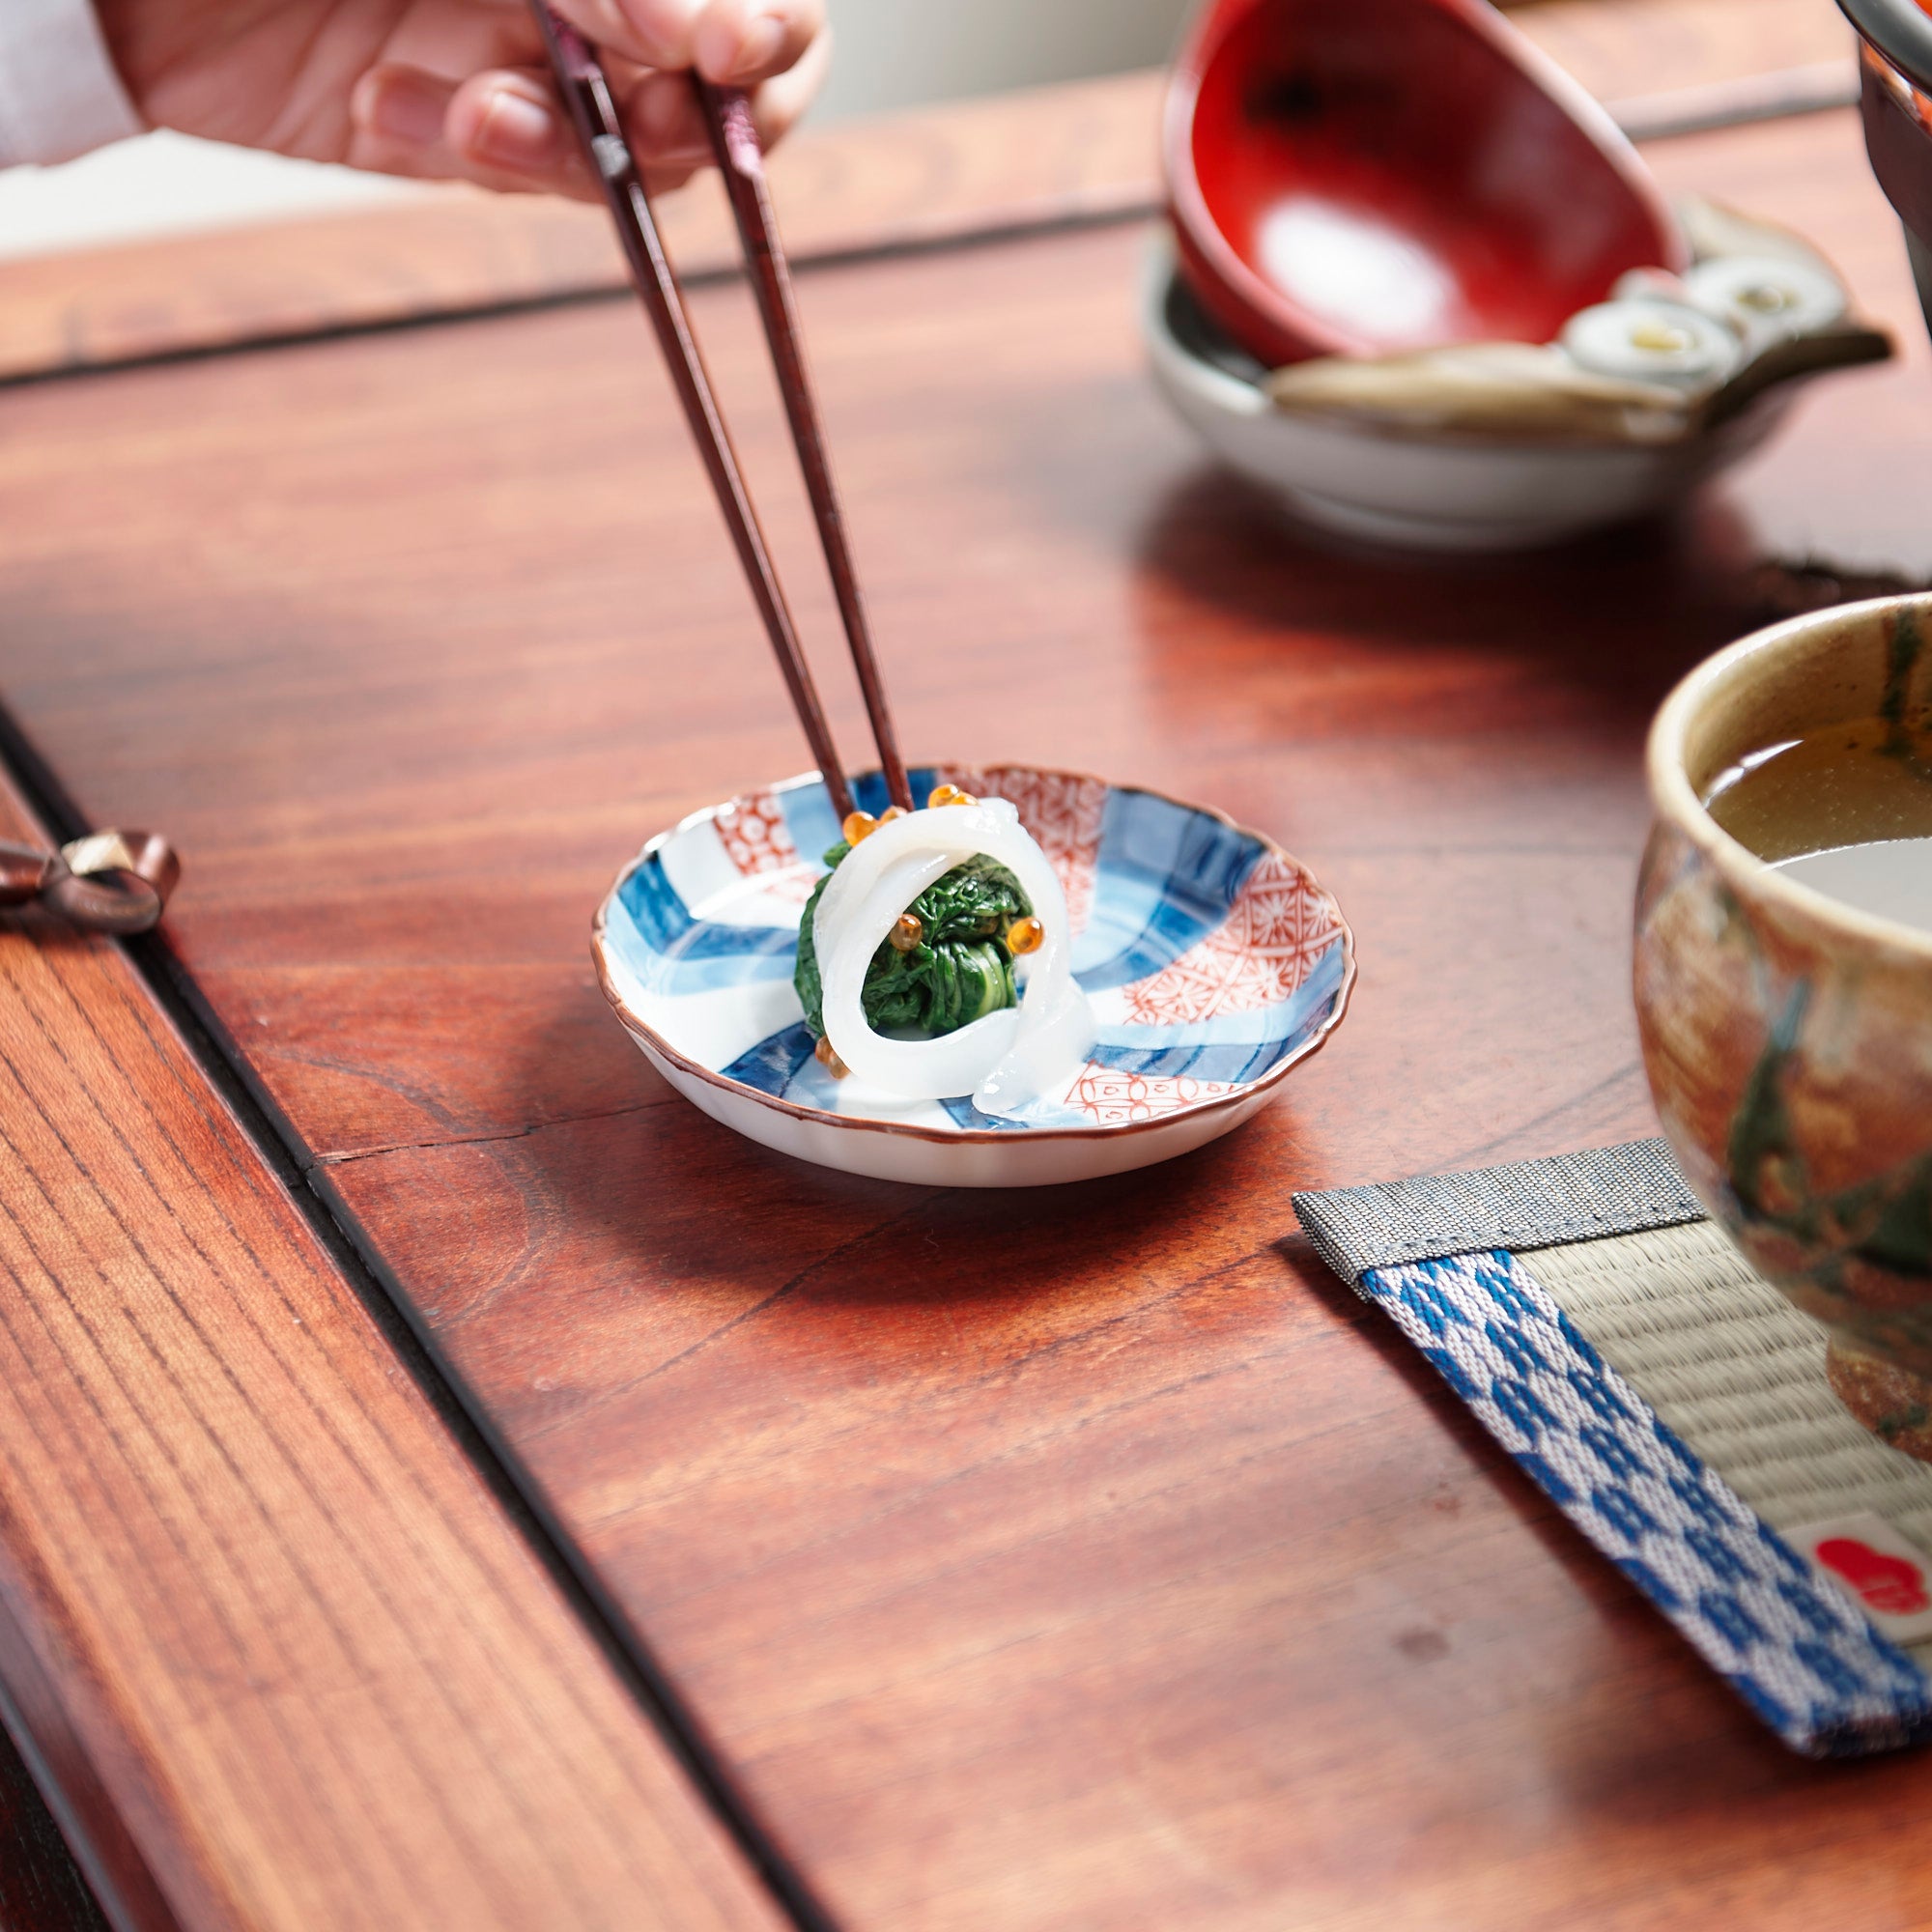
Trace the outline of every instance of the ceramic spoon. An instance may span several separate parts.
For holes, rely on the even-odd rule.
[[[1280,411],[1421,433],[1448,433],[1504,440],[1656,444],[1689,441],[1740,415],[1773,389],[1826,371],[1885,359],[1892,351],[1888,335],[1849,315],[1846,292],[1824,258],[1792,233],[1688,196],[1677,205],[1679,224],[1699,260],[1684,279],[1640,271],[1619,286],[1614,302],[1582,310],[1564,326],[1558,346],[1501,341],[1460,343],[1382,357],[1314,357],[1269,372],[1260,382]]]
[[[1204,307],[1234,339],[1272,368],[1314,355],[1379,356],[1470,341],[1548,342],[1632,269],[1682,269],[1686,247],[1648,171],[1601,107],[1481,0],[1210,0],[1189,30],[1169,92],[1163,134],[1165,167],[1183,276]]]

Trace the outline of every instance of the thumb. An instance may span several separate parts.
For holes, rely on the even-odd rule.
[[[578,29],[595,47],[636,64],[653,68],[684,69],[693,65],[695,33],[705,0],[551,0],[556,14]]]
[[[825,25],[823,0],[553,0],[557,12],[598,47],[642,66],[659,69],[696,68],[713,82],[748,87],[793,69],[820,40]]]

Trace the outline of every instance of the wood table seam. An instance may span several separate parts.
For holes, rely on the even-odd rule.
[[[240,1283],[214,1263],[192,1232],[174,1210],[166,1193],[121,1129],[99,1106],[90,1093],[89,1097],[103,1123],[120,1142],[156,1200],[170,1214],[187,1241],[209,1269],[211,1278],[220,1280],[237,1311],[308,1403],[309,1407],[368,1490],[373,1491],[370,1474],[360,1459],[308,1396],[303,1378],[283,1356],[281,1350],[256,1319]],[[279,1438],[268,1416],[235,1377],[232,1368],[210,1344],[199,1321],[172,1292],[162,1271],[147,1254],[145,1246],[97,1184],[97,1190],[149,1267],[151,1274],[205,1347],[244,1406],[260,1421],[268,1438],[274,1442],[280,1461],[294,1474],[324,1519],[339,1529],[345,1529],[332,1506],[328,1503],[288,1445]],[[254,1264],[258,1274],[285,1308],[293,1309],[262,1260],[247,1241],[241,1241],[239,1245]],[[395,1606],[376,1566],[365,1563],[359,1567],[370,1587],[393,1615]],[[435,1668],[434,1662],[417,1649],[416,1659],[425,1681],[435,1686],[439,1694],[448,1701],[443,1673]],[[449,1714],[473,1735],[477,1735],[473,1712],[462,1712],[450,1703]],[[36,1013],[35,1016],[52,1050],[66,1064],[67,1057],[58,1040]],[[634,1848],[628,1839],[619,1833],[611,1835],[610,1842],[627,1861]],[[458,1611],[477,1642],[484,1645],[481,1634],[469,1620],[459,1594]],[[345,1535],[347,1546],[359,1550],[359,1541]],[[84,1174],[89,1171],[76,1154],[74,1163]],[[643,1878],[648,1875],[633,1865],[634,1875]],[[142,1340],[153,1350],[153,1342],[142,1332]],[[165,1358],[156,1351],[156,1361],[165,1365]],[[137,1093],[135,1099],[138,1104],[146,1104]],[[80,1016],[91,1024],[91,1019],[83,1012]],[[156,1120],[155,1123],[158,1131],[162,1123]],[[407,1527],[403,1526],[405,1536],[411,1535]],[[582,1699],[578,1698],[580,1710],[583,1709]],[[217,1211],[225,1212],[216,1202]]]
[[[185,1048],[236,1117],[241,1135],[283,1180],[289,1199],[391,1347],[407,1336],[397,1359],[516,1527],[526,1548],[551,1578],[716,1819],[798,1932],[837,1932],[836,1924],[803,1875],[783,1854],[694,1715],[686,1710],[644,1637],[605,1590],[593,1569],[542,1501],[540,1491],[388,1274],[379,1252],[303,1139],[274,1102],[190,974],[157,935],[114,943],[175,1027]],[[0,702],[0,766],[62,839],[82,837],[93,828],[9,709]]]
[[[35,370],[0,374],[0,392],[334,343],[414,332],[444,326],[461,327],[637,299],[628,282],[615,279],[526,297],[458,305],[397,316],[292,329]],[[995,248],[1017,242],[1101,229],[1145,220],[1161,212],[1159,197],[1141,191],[1116,205],[1022,214],[955,232],[890,235],[878,241],[803,250],[789,258],[796,277],[949,252]],[[745,271],[736,265],[706,266],[679,277],[687,292],[742,282]]]
[[[134,1396],[98,1328],[65,1288],[60,1269],[22,1228],[21,1235],[54,1293],[72,1314],[101,1369],[133,1413],[146,1422],[185,1492],[192,1494],[194,1489],[162,1431],[156,1427],[145,1406]],[[51,1348],[72,1376],[109,1441],[115,1446],[127,1472],[147,1500],[152,1518],[160,1525],[185,1564],[192,1565],[192,1556],[170,1514],[132,1454],[123,1434],[100,1406],[85,1378],[74,1372],[71,1355],[37,1306],[33,1310]],[[246,1565],[240,1562],[226,1533],[209,1517],[206,1529],[229,1570],[248,1596],[256,1595]],[[32,1168],[4,1122],[0,1121],[0,1144],[7,1147],[46,1202],[50,1215],[57,1211],[41,1176]],[[369,1812],[367,1836],[382,1845],[393,1860],[395,1876],[406,1880],[409,1869],[380,1823],[381,1813]],[[237,1656],[245,1649],[226,1611],[210,1597],[211,1612],[222,1622]],[[360,1793],[365,1788],[353,1776],[353,1768],[344,1761],[339,1765],[349,1787]],[[275,1699],[263,1700],[272,1726],[281,1729]],[[284,1748],[290,1762],[299,1762],[301,1755],[285,1734]],[[128,1548],[133,1548],[138,1541],[122,1518]],[[336,1749],[332,1728],[323,1725],[331,1755]],[[111,1286],[90,1256],[96,1278],[111,1291]],[[0,1062],[19,1080],[10,1059],[0,1051]],[[361,1842],[355,1833],[337,1833],[347,1842]],[[263,1628],[275,1633],[275,1619],[263,1616]],[[283,1668],[289,1668],[293,1661],[282,1651]],[[0,1321],[13,1332],[3,1310]],[[130,1313],[124,1307],[122,1313],[135,1325]],[[152,1594],[165,1598],[165,1590],[155,1589]],[[279,1634],[270,1636],[280,1649]]]
[[[478,300],[403,314],[262,331],[256,334],[0,374],[0,391],[450,326],[483,323],[635,298],[634,292],[613,267],[609,278],[496,300]],[[1075,195],[1037,210],[1007,208],[967,224],[927,233],[911,226],[890,229],[870,239],[803,247],[790,257],[795,272],[802,274],[983,247],[1150,219],[1165,206],[1156,186]],[[1855,104],[1855,87],[1837,96],[1804,91],[1782,99],[1718,84],[1605,104],[1613,118],[1624,115],[1628,136],[1638,146],[1829,112]],[[745,279],[741,265],[703,264],[680,278],[686,289],[696,290]],[[1761,83],[1814,80],[1811,69],[1792,69],[1751,78]]]

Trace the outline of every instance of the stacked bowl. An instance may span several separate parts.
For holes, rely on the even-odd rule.
[[[1151,260],[1141,315],[1157,383],[1229,464],[1285,495],[1303,516],[1350,532],[1436,549],[1503,549],[1548,541],[1663,507],[1767,435],[1797,379],[1890,353],[1884,335],[1852,320],[1845,289],[1819,252],[1782,229],[1704,203],[1670,205],[1608,115],[1484,0],[1208,0],[1187,32],[1168,91],[1162,139],[1171,225]]]

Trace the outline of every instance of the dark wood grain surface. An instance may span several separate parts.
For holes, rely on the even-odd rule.
[[[1911,1926],[1932,1918],[1924,1757],[1819,1768],[1787,1757],[1524,1483],[1402,1346],[1329,1280],[1293,1230],[1291,1190],[1601,1143],[1649,1128],[1625,986],[1644,720],[1684,667],[1802,588],[1794,565],[1932,576],[1920,478],[1932,395],[1898,243],[1845,114],[1660,145],[1662,173],[1809,228],[1911,346],[1899,366],[1819,386],[1776,444],[1690,516],[1532,559],[1427,565],[1316,543],[1209,468],[1148,391],[1130,319],[1142,236],[1119,226],[810,272],[800,298],[909,751],[1042,759],[1199,797],[1285,838],[1334,887],[1358,929],[1363,980],[1348,1027],[1251,1128],[1155,1176],[1024,1197],[952,1196],[845,1180],[749,1148],[670,1096],[602,1010],[583,950],[590,907],[630,850],[683,811],[803,762],[672,401],[628,308],[587,307],[24,389],[0,398],[0,612],[10,701],[91,812],[166,826],[193,861],[171,920],[179,952],[454,1371],[674,1681],[786,1853],[853,1928]],[[782,434],[749,315],[720,290],[697,312],[756,476],[783,479]],[[833,636],[798,493],[765,487],[811,633]]]
[[[782,1920],[678,1761],[459,1448],[121,951],[28,913],[0,921],[0,1715],[23,1742],[116,1925],[141,1932],[340,1928],[649,1926],[767,1932]],[[61,1891],[43,1868],[12,1870],[0,1836],[0,1909],[52,1918]],[[0,837],[37,836],[15,796],[0,785]],[[0,1805],[0,1828],[27,1830],[15,1807]]]
[[[0,1925],[7,1932],[108,1932],[106,1922],[27,1769],[6,1735],[0,1732]]]

